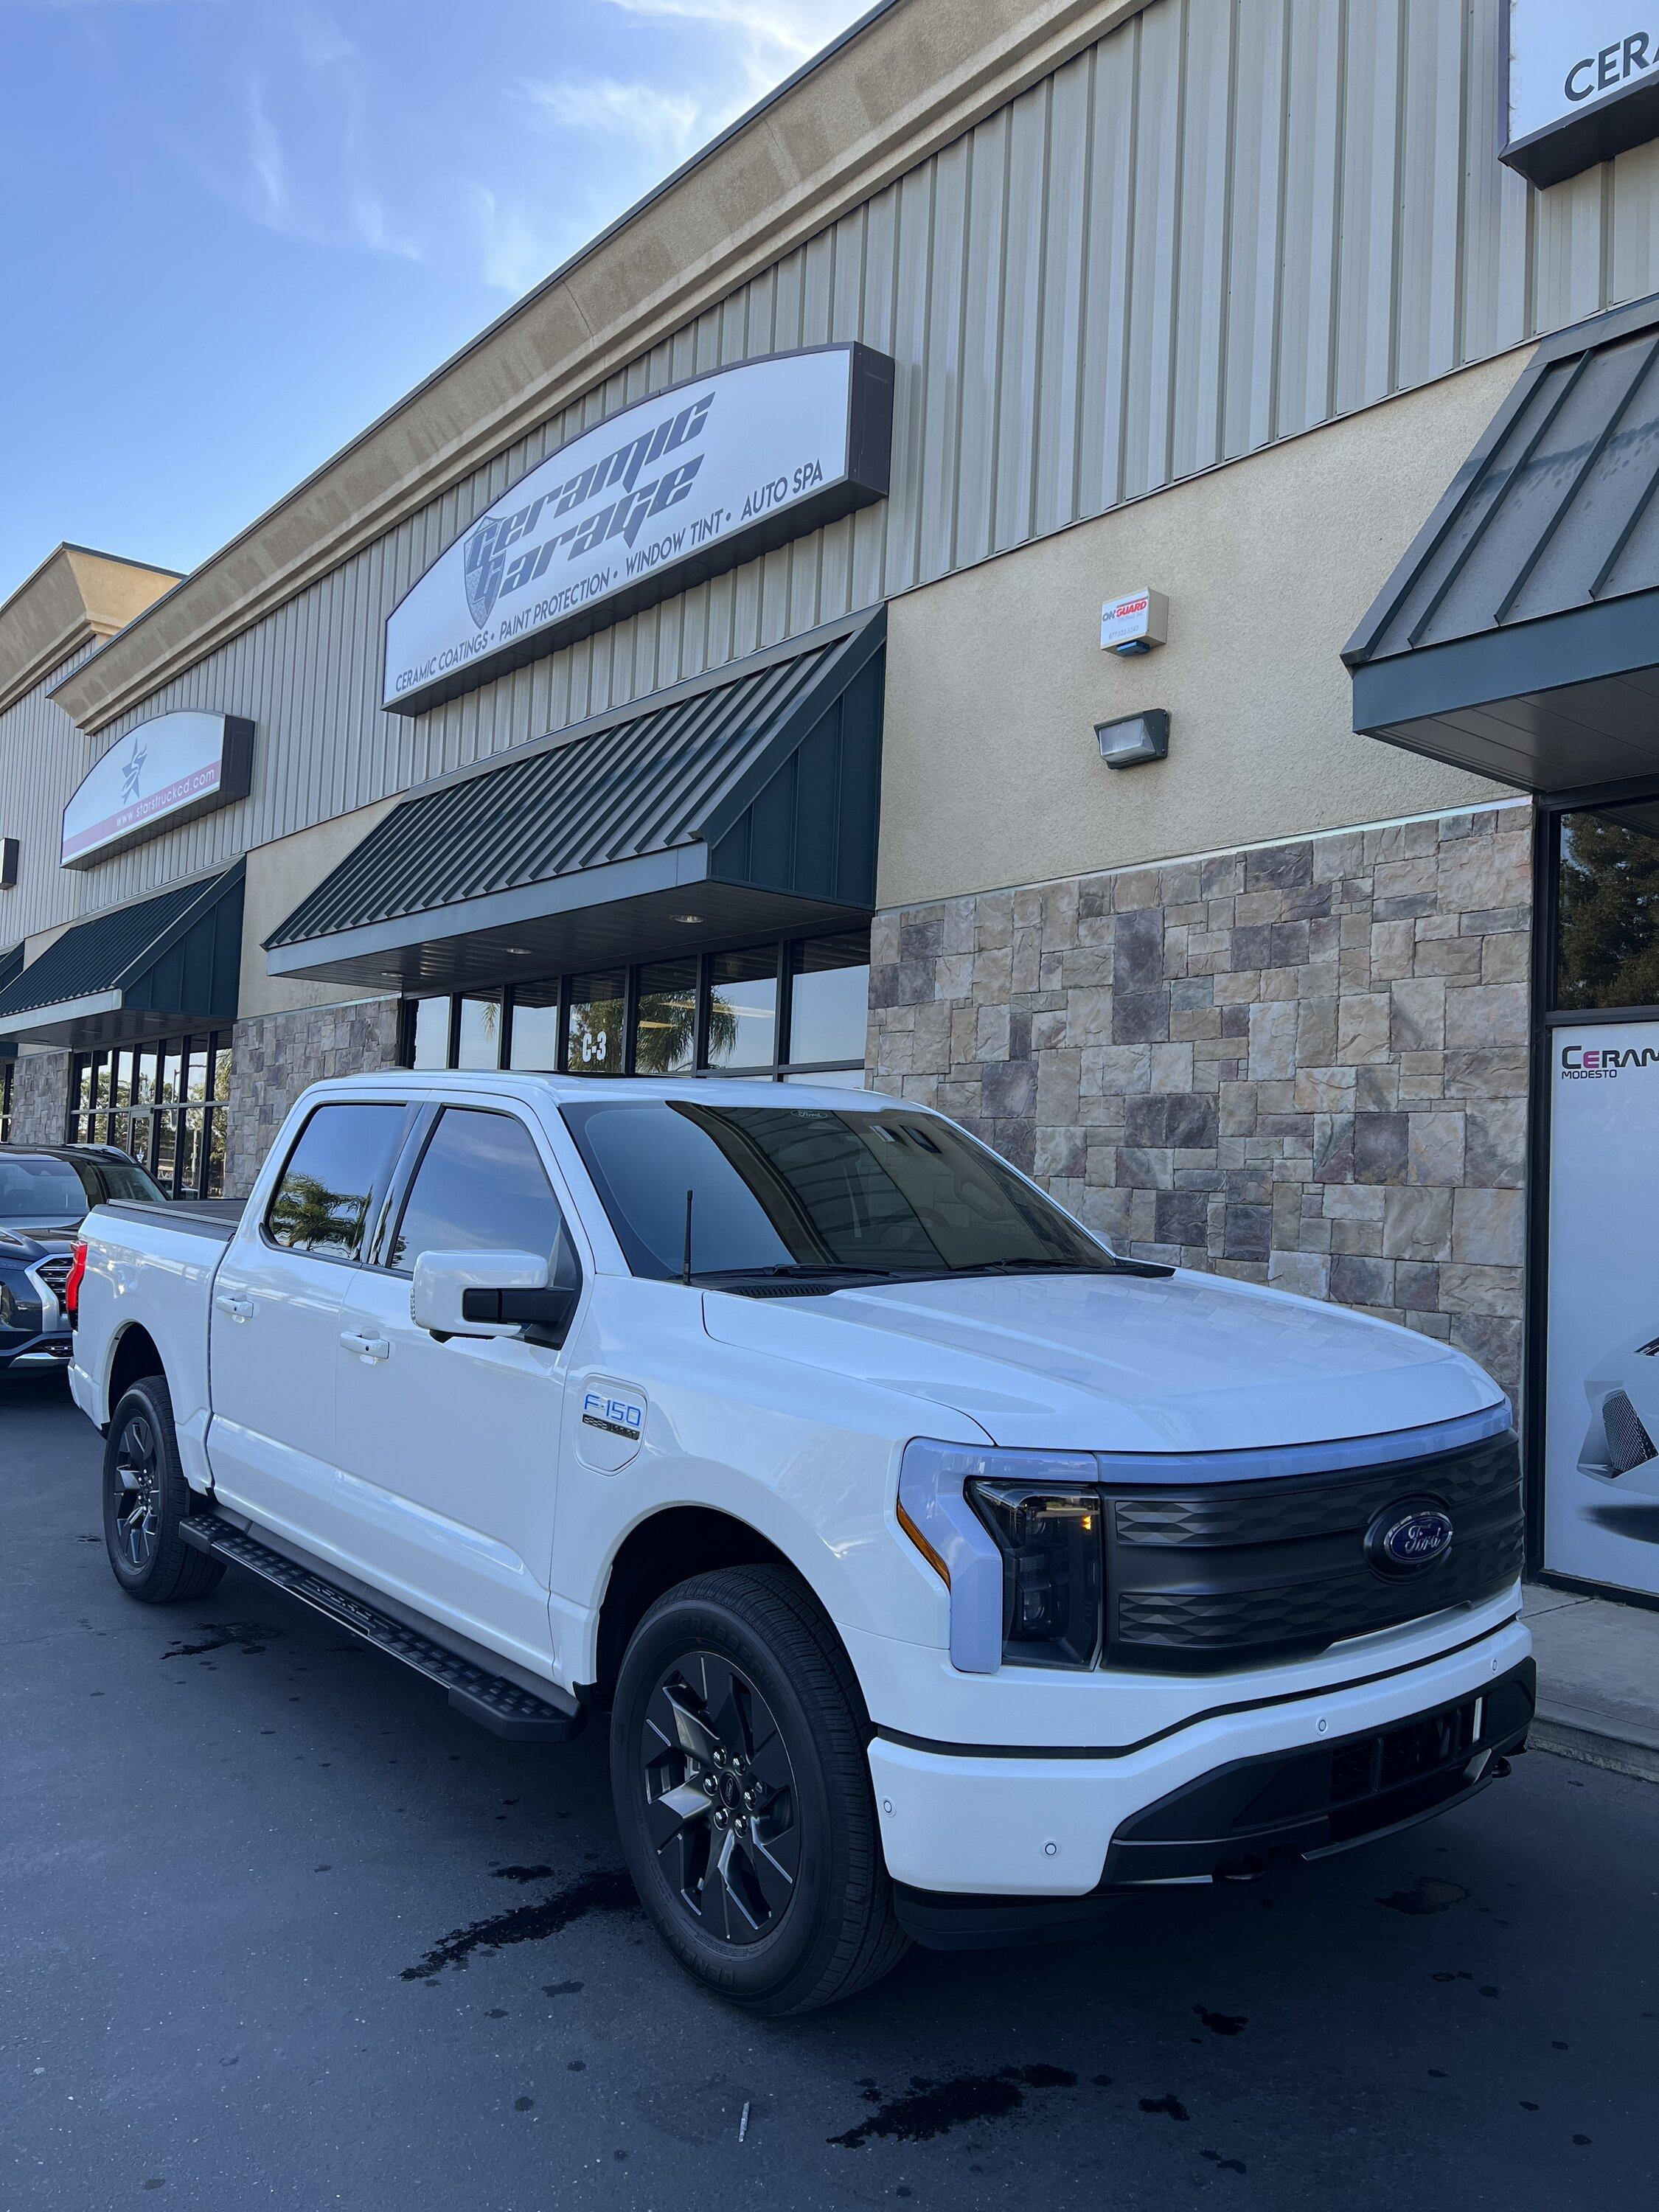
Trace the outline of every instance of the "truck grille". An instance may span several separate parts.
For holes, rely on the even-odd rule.
[[[1105,1663],[1199,1672],[1318,1652],[1331,1644],[1497,1595],[1519,1577],[1524,1554],[1517,1443],[1512,1431],[1451,1453],[1337,1475],[1113,1495],[1106,1521],[1108,1615]],[[1452,1525],[1450,1548],[1430,1564],[1394,1572],[1377,1559],[1374,1533],[1397,1510],[1417,1505],[1444,1514]]]

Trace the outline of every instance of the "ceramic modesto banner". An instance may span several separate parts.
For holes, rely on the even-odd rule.
[[[387,620],[384,705],[415,714],[878,498],[888,491],[894,364],[861,345],[838,345],[767,357],[719,370],[641,402],[568,443],[519,482],[439,556]]]
[[[1627,1021],[1553,1030],[1546,1444],[1545,1565],[1553,1571],[1659,1595],[1659,1025]]]
[[[203,812],[247,796],[250,786],[253,723],[244,718],[210,712],[178,711],[153,719],[131,730],[100,759],[70,799],[63,816],[60,860],[64,867],[86,867]]]
[[[1659,113],[1659,19],[1650,0],[1505,0],[1504,35],[1508,133],[1503,156],[1540,185],[1553,182],[1652,136]]]

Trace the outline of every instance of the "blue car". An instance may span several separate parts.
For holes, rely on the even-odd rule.
[[[80,1224],[91,1207],[109,1199],[161,1202],[167,1195],[146,1170],[117,1147],[96,1146],[25,1146],[0,1145],[0,1369],[66,1366],[73,1342],[61,1299]]]

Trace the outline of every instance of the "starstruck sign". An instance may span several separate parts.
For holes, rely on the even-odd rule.
[[[888,357],[854,344],[822,347],[737,364],[660,392],[586,432],[532,470],[438,557],[387,620],[384,705],[413,715],[873,501],[888,493],[894,368]]]
[[[64,807],[59,860],[64,867],[85,868],[198,815],[246,796],[250,788],[253,724],[243,717],[184,709],[157,717],[131,730],[95,764]]]

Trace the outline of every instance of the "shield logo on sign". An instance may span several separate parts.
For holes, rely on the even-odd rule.
[[[466,538],[464,550],[464,581],[468,606],[476,626],[481,629],[488,623],[498,595],[504,569],[504,556],[495,550],[501,526],[498,520],[486,518]]]

